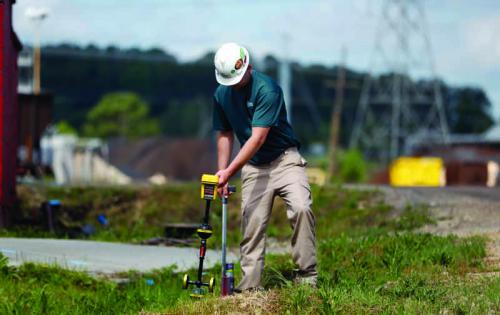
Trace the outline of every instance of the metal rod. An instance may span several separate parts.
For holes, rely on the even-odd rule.
[[[221,259],[222,267],[222,276],[223,278],[225,273],[226,259],[227,236],[227,204],[228,200],[226,196],[223,196],[222,199],[222,255]]]

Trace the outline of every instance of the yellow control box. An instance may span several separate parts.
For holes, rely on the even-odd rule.
[[[400,157],[393,162],[390,167],[390,184],[393,186],[424,186],[433,187],[444,186],[446,182],[445,177],[445,169],[443,161],[441,158],[429,157]]]
[[[215,200],[217,196],[217,188],[219,180],[219,177],[215,175],[207,174],[203,174],[201,180],[201,198],[207,200]]]

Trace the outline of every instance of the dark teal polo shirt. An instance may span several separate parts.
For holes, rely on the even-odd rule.
[[[246,86],[238,90],[229,86],[220,85],[216,90],[214,96],[213,125],[214,130],[221,131],[234,131],[242,147],[250,137],[252,133],[252,127],[271,127],[265,142],[249,162],[254,165],[267,164],[275,159],[288,148],[301,145],[295,137],[291,125],[288,123],[286,109],[282,90],[273,79],[266,75],[253,70],[251,80]]]

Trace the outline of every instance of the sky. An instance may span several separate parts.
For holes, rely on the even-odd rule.
[[[319,63],[331,66],[340,62],[342,46],[347,50],[346,65],[354,69],[365,71],[384,71],[373,66],[372,59],[377,28],[385,0],[160,0],[17,0],[14,9],[14,27],[23,42],[32,43],[35,37],[35,30],[39,30],[42,44],[55,44],[63,42],[85,45],[92,43],[102,47],[113,45],[124,48],[137,47],[143,48],[160,47],[173,54],[182,62],[198,58],[226,42],[236,42],[248,47],[252,58],[258,60],[268,54],[287,57],[305,64]],[[420,0],[424,6],[435,71],[436,75],[447,83],[456,86],[470,85],[484,88],[493,105],[495,118],[500,118],[500,0]],[[38,26],[26,16],[27,7],[47,8],[50,16]],[[432,77],[430,67],[427,73],[423,72],[418,75]],[[427,54],[419,53],[416,58],[425,58]]]

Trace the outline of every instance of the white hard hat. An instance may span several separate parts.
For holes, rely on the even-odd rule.
[[[226,43],[219,48],[216,53],[214,58],[215,72],[217,82],[222,85],[230,86],[239,83],[243,77],[248,67],[250,61],[250,57],[246,48],[235,43]]]

